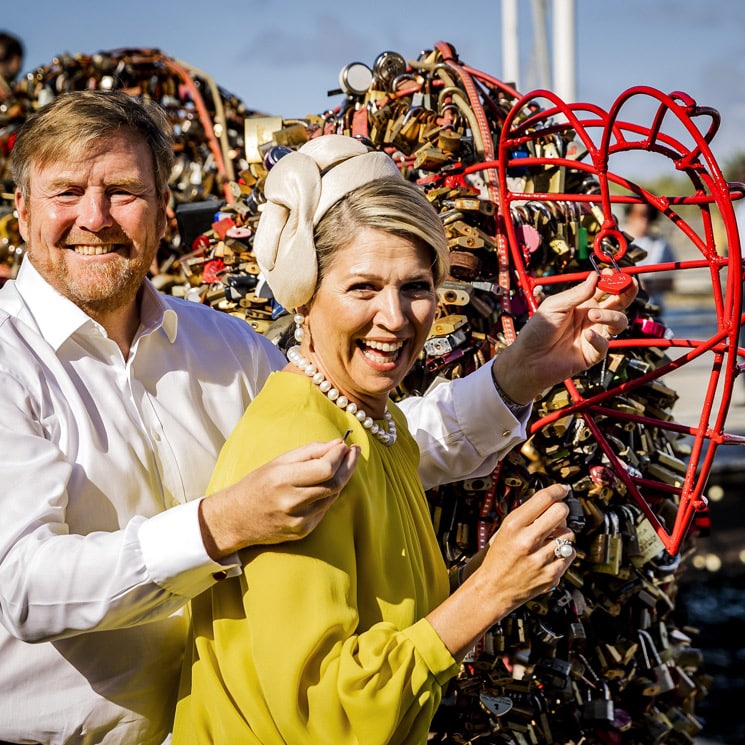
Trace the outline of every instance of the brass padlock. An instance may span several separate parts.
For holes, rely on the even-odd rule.
[[[620,531],[619,519],[615,511],[611,510],[606,513],[608,532],[605,544],[604,559],[592,562],[592,571],[617,576],[620,569],[623,550],[623,541]]]
[[[660,659],[658,651],[649,632],[643,629],[637,631],[639,638],[639,647],[641,651],[641,657],[640,666],[645,676],[638,678],[635,682],[640,687],[640,691],[643,696],[654,696],[671,691],[675,688],[669,666]]]

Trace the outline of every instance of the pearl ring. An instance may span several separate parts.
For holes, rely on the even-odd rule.
[[[554,549],[554,555],[559,559],[565,559],[571,557],[573,550],[573,544],[567,539],[560,537],[555,538],[556,546]]]

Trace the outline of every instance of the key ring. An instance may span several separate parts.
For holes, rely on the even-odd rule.
[[[573,544],[568,540],[562,537],[558,537],[554,539],[556,543],[554,550],[555,557],[559,559],[566,559],[572,556],[573,550]]]

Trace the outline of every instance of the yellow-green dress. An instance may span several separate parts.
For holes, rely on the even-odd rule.
[[[357,421],[328,400],[308,378],[288,372],[274,373],[248,409],[220,454],[209,492],[223,488],[283,452],[306,443],[333,439],[354,428],[347,441],[361,446],[361,457],[349,484],[316,529],[305,540],[243,550],[244,573],[221,582],[192,602],[192,637],[187,647],[173,740],[174,745],[189,743],[328,745],[426,742],[430,722],[441,698],[441,688],[459,667],[424,616],[448,595],[448,577],[432,527],[426,500],[417,473],[418,449],[397,406],[390,404],[399,439],[389,448],[367,433]]]

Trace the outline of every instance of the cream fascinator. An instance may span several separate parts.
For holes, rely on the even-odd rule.
[[[287,309],[297,308],[311,300],[317,281],[317,259],[313,240],[314,228],[329,208],[348,193],[367,183],[382,178],[401,175],[391,158],[382,152],[368,150],[362,142],[347,136],[331,134],[312,139],[297,150],[284,156],[272,167],[266,178],[264,192],[266,200],[253,243],[253,251],[262,273],[278,302]]]

